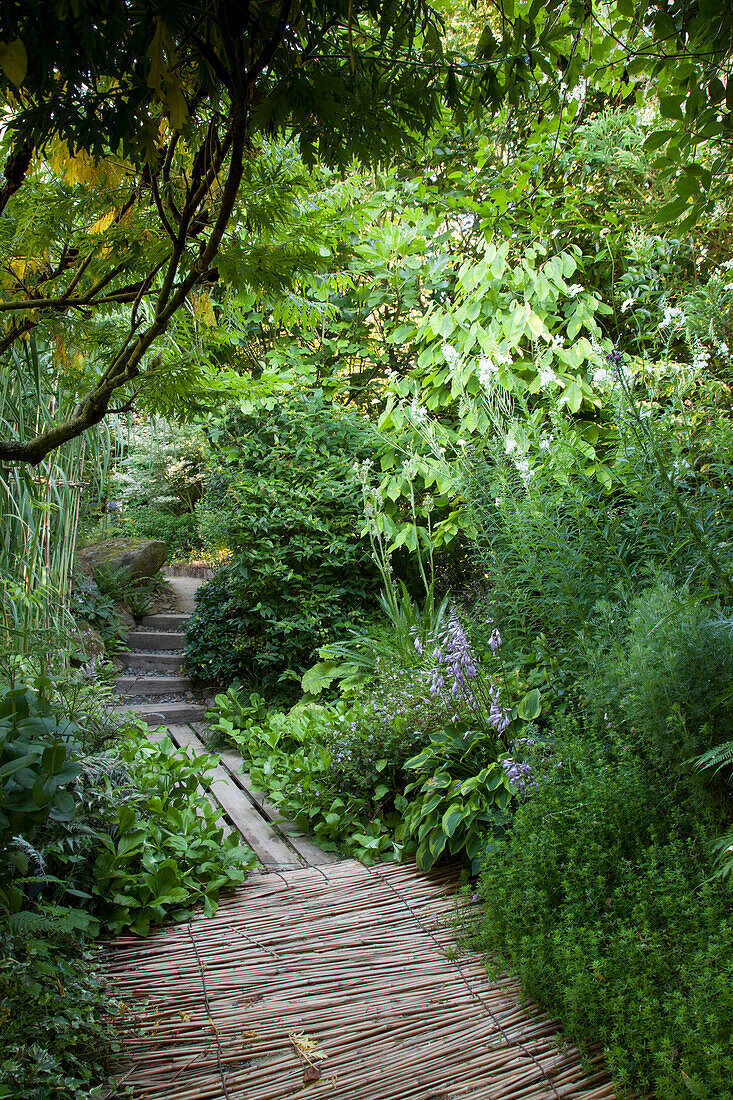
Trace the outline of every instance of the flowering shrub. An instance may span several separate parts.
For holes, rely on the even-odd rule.
[[[522,721],[517,708],[511,709],[501,701],[502,679],[496,672],[501,639],[494,627],[486,644],[488,668],[479,659],[455,608],[438,620],[431,635],[415,627],[408,633],[416,662],[409,664],[381,655],[372,662],[372,680],[353,691],[349,699],[330,706],[300,705],[287,714],[272,714],[254,720],[252,709],[239,703],[235,688],[219,698],[215,730],[235,741],[248,759],[250,774],[272,800],[327,842],[361,858],[397,858],[416,849],[418,865],[427,869],[444,851],[476,860],[486,844],[485,829],[506,823],[510,800],[520,791],[513,772],[502,764],[509,725]]]

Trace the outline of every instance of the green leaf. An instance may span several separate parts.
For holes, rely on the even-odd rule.
[[[28,63],[27,51],[21,39],[16,39],[12,42],[8,43],[0,41],[0,67],[10,82],[18,88],[22,85],[27,73]]]
[[[531,721],[537,718],[541,712],[541,695],[539,690],[536,688],[528,692],[520,702],[517,708],[517,716],[525,721]]]
[[[675,220],[684,212],[687,206],[687,198],[679,197],[664,205],[658,210],[657,219],[661,224],[665,224]]]
[[[333,661],[325,660],[316,664],[302,675],[301,686],[304,693],[313,695],[317,695],[331,684],[341,673],[345,671],[345,667]]]
[[[38,759],[38,752],[31,752],[8,762],[0,767],[0,778],[8,777],[20,771]]]
[[[118,856],[128,855],[139,850],[142,846],[144,840],[147,835],[147,831],[141,827],[121,836],[117,844],[117,852]]]
[[[676,192],[681,198],[686,199],[694,195],[699,194],[700,188],[700,181],[695,174],[686,168],[677,179],[675,185]]]
[[[430,834],[427,839],[428,843],[428,847],[434,861],[442,854],[449,838],[442,829],[435,828]]]
[[[579,411],[583,398],[582,385],[578,382],[573,380],[565,389],[560,399],[561,404],[567,404],[571,412],[576,413]]]
[[[684,96],[663,96],[659,98],[660,113],[662,117],[677,120],[683,120],[683,115],[682,104],[684,100]]]
[[[443,815],[442,820],[442,827],[443,831],[447,837],[452,837],[459,823],[467,817],[468,813],[463,803],[453,802],[448,808]]]

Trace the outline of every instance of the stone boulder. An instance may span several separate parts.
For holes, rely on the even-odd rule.
[[[129,579],[154,576],[165,563],[167,558],[167,544],[160,540],[128,538],[115,538],[87,546],[78,551],[76,557],[76,565],[83,573],[93,576],[97,569],[104,567],[116,572],[124,571]]]
[[[84,619],[77,619],[75,626],[75,640],[85,655],[88,662],[105,654],[105,643],[101,635],[93,625]]]

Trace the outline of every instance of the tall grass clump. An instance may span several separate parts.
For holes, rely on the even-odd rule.
[[[105,427],[66,443],[34,468],[20,463],[0,465],[0,643],[12,652],[25,653],[38,633],[67,632],[72,624],[68,608],[72,568],[78,529],[82,490],[90,470],[95,472],[97,491],[101,491],[100,472],[109,468],[111,440]],[[7,356],[0,368],[0,430],[9,438],[23,439],[35,434],[72,399],[50,352],[31,340]]]

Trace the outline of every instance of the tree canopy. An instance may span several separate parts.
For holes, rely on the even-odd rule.
[[[234,236],[247,229],[247,181],[258,187],[253,167],[263,136],[282,133],[299,142],[303,157],[343,168],[355,157],[370,162],[430,127],[439,110],[436,21],[420,0],[384,5],[360,0],[246,5],[225,0],[193,5],[153,2],[74,3],[51,8],[40,2],[4,5],[0,64],[6,120],[2,141],[5,183],[0,194],[4,263],[0,283],[0,312],[5,314],[0,353],[40,327],[46,337],[59,337],[62,319],[104,320],[92,373],[72,414],[62,422],[42,425],[34,438],[0,441],[0,458],[36,463],[54,448],[101,420],[121,386],[136,393],[156,371],[155,344],[185,300],[218,280],[217,259],[229,226]]]
[[[8,429],[0,444],[0,460],[39,463],[51,450],[96,424],[109,412],[148,399],[175,413],[198,391],[216,385],[216,372],[204,376],[185,338],[173,356],[164,341],[185,311],[215,330],[224,286],[285,287],[298,273],[337,268],[342,236],[348,235],[349,172],[355,161],[373,166],[399,153],[405,163],[418,148],[425,164],[425,136],[442,127],[443,141],[431,147],[426,182],[465,175],[463,195],[522,236],[527,219],[562,223],[563,233],[587,220],[588,198],[557,163],[583,122],[622,105],[654,106],[658,117],[640,138],[656,178],[666,181],[663,202],[654,202],[654,220],[684,230],[714,211],[716,201],[730,190],[733,84],[730,68],[733,4],[622,0],[601,5],[575,0],[478,0],[472,5],[442,0],[432,8],[421,0],[279,0],[255,5],[219,0],[192,5],[155,0],[77,0],[52,6],[32,0],[1,4],[0,86],[4,115],[0,144],[4,178],[0,193],[0,356],[33,334],[53,347],[73,398],[66,413],[39,420],[31,437]],[[621,172],[620,189],[635,186]],[[332,198],[329,209],[313,195]]]

